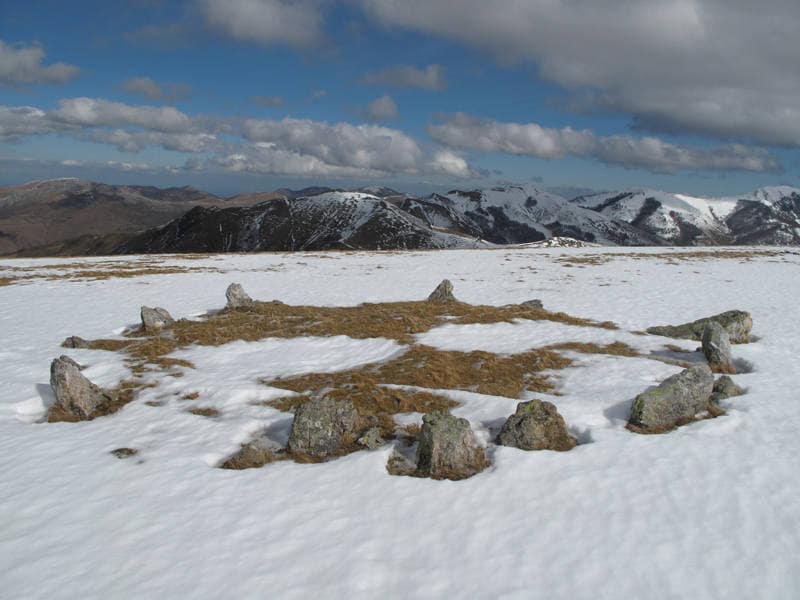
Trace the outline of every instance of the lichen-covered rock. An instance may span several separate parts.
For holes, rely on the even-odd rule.
[[[727,375],[723,375],[717,379],[713,387],[712,400],[717,401],[724,399],[741,395],[744,391]]]
[[[67,417],[71,417],[75,420],[90,420],[106,411],[116,400],[115,395],[97,386],[87,379],[81,372],[80,365],[67,356],[62,356],[52,361],[51,368],[50,384],[53,390],[56,401],[50,412],[60,412]]]
[[[651,327],[646,330],[649,334],[682,339],[702,340],[703,333],[707,324],[713,321],[719,323],[728,334],[731,343],[748,343],[753,324],[750,313],[738,310],[731,310],[714,316],[700,319],[693,322],[674,326],[668,325]]]
[[[448,279],[443,280],[429,296],[427,300],[430,302],[446,303],[447,302],[455,302],[456,300],[453,294],[453,285]]]
[[[78,349],[84,349],[90,347],[90,342],[78,336],[69,336],[62,342],[61,346],[65,348]]]
[[[346,453],[351,450],[359,437],[362,422],[352,402],[345,400],[337,400],[327,397],[311,400],[297,407],[292,425],[288,443],[289,450],[295,458],[300,460],[323,461]]]
[[[702,339],[702,351],[710,367],[714,372],[735,374],[736,372],[733,362],[731,352],[731,347],[728,334],[724,328],[717,322],[711,321],[705,327]]]
[[[168,311],[160,307],[150,308],[151,307],[141,306],[141,316],[142,326],[145,331],[157,331],[174,324],[174,320]]]
[[[521,305],[529,308],[542,309],[543,309],[543,304],[541,300],[539,299],[532,299],[522,303]]]
[[[226,308],[233,310],[238,309],[245,308],[253,306],[254,302],[239,283],[231,283],[226,291],[226,297],[227,301]]]
[[[381,430],[377,427],[371,427],[363,433],[363,435],[356,442],[370,450],[374,450],[381,447],[386,443],[382,436]]]
[[[466,419],[456,417],[444,411],[436,411],[424,415],[420,433],[417,454],[417,475],[430,477],[436,479],[447,479],[456,480],[468,478],[482,471],[488,465],[483,450],[476,441],[469,423]]]
[[[518,403],[515,414],[509,417],[503,426],[497,438],[497,444],[514,447],[526,450],[546,450],[567,451],[577,446],[577,440],[567,432],[566,425],[563,418],[552,403],[535,399],[530,401]]]
[[[629,423],[635,429],[656,433],[669,430],[692,420],[694,416],[706,409],[709,403],[714,383],[714,377],[709,367],[704,364],[691,367],[662,381],[657,387],[638,395],[632,405]]]

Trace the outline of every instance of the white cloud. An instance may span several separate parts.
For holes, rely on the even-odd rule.
[[[446,37],[489,52],[503,62],[529,61],[537,65],[540,75],[562,85],[567,91],[589,95],[597,105],[630,114],[638,127],[652,131],[689,132],[724,138],[740,138],[768,144],[800,146],[800,72],[797,58],[800,54],[800,4],[795,0],[635,0],[518,1],[453,0],[360,0],[367,14],[380,23]]]
[[[57,130],[56,126],[48,121],[47,113],[39,108],[28,106],[19,106],[15,107],[7,106],[0,106],[0,140],[9,139],[32,135],[43,135]]]
[[[81,97],[60,100],[58,109],[48,114],[52,120],[69,125],[92,127],[129,125],[142,127],[148,130],[166,132],[188,132],[192,125],[192,120],[185,114],[173,107],[165,106],[160,107],[139,105],[131,105],[94,98]]]
[[[419,88],[434,91],[443,90],[446,86],[443,66],[436,64],[432,64],[422,68],[409,65],[399,65],[390,67],[377,71],[369,73],[363,78],[364,83],[372,85],[383,85],[399,87]]]
[[[577,130],[567,127],[561,129],[547,128],[534,123],[523,124],[475,118],[464,114],[457,114],[446,122],[428,127],[430,135],[441,144],[457,149],[531,156],[544,159],[555,159],[571,156],[591,158],[610,164],[662,172],[671,172],[689,170],[737,170],[759,172],[775,172],[781,170],[779,162],[767,151],[735,144],[706,148],[693,147],[671,144],[654,137],[637,137],[626,135],[600,136],[589,130]]]
[[[395,102],[391,96],[384,95],[369,103],[366,109],[365,114],[368,120],[379,122],[394,120],[398,118],[399,114],[397,106]]]
[[[0,84],[14,85],[31,84],[57,84],[64,83],[78,75],[79,69],[75,66],[60,62],[45,66],[42,64],[45,54],[40,46],[14,47],[0,40]]]
[[[186,98],[190,92],[190,87],[186,84],[169,82],[159,83],[148,77],[135,77],[123,81],[120,88],[127,93],[146,97],[155,101],[174,101]]]
[[[318,44],[324,35],[322,29],[323,20],[319,2],[315,0],[198,0],[199,7],[209,26],[237,40],[253,42],[266,45],[281,44],[299,47],[308,47]]]

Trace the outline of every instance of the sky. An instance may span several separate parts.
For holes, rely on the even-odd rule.
[[[28,1],[2,0],[0,7],[0,185],[57,177],[79,177],[114,183],[196,186],[218,194],[322,185],[345,188],[380,184],[411,192],[474,188],[513,182],[569,191],[651,188],[702,195],[732,195],[768,185],[800,185],[800,4],[795,0],[457,0],[237,0]]]

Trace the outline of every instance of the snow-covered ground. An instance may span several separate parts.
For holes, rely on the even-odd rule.
[[[800,369],[800,323],[794,306],[800,294],[800,257],[793,252],[751,259],[671,260],[635,258],[628,253],[665,253],[663,249],[552,248],[389,253],[334,253],[215,256],[199,260],[169,258],[162,264],[214,270],[91,281],[32,279],[0,290],[0,598],[570,598],[757,598],[800,598],[800,421],[796,377]],[[291,416],[258,403],[279,394],[258,379],[340,369],[392,357],[403,349],[394,340],[335,338],[274,339],[179,351],[175,356],[196,363],[180,377],[166,377],[115,415],[77,424],[37,422],[51,398],[48,384],[50,359],[65,352],[90,367],[84,372],[100,385],[113,385],[127,375],[120,355],[111,352],[61,349],[65,336],[108,337],[137,322],[140,305],[164,306],[176,317],[198,316],[223,305],[226,285],[238,280],[255,299],[325,305],[423,298],[446,276],[463,301],[499,305],[541,298],[546,308],[621,325],[619,332],[539,321],[488,325],[446,325],[419,336],[421,342],[447,349],[515,352],[565,341],[625,342],[646,353],[670,343],[692,350],[698,343],[632,334],[651,325],[683,322],[736,307],[753,313],[755,342],[734,347],[735,357],[751,363],[753,371],[733,377],[748,393],[725,402],[728,416],[692,424],[665,435],[640,436],[623,428],[633,396],[680,369],[651,359],[574,354],[574,367],[554,373],[560,396],[537,395],[554,402],[581,444],[571,452],[527,452],[505,447],[491,449],[492,468],[470,479],[456,482],[388,476],[385,467],[391,447],[312,465],[283,462],[241,472],[212,468],[251,434],[265,427],[276,440],[286,439]],[[482,441],[515,407],[517,400],[451,391],[463,405],[453,412],[469,419]],[[192,405],[218,409],[219,417],[211,419],[189,413],[181,394],[200,393]],[[567,266],[561,258],[613,254],[608,263]],[[63,259],[0,261],[0,278],[8,267],[41,267]],[[140,449],[137,457],[119,460],[108,451],[125,446]]]

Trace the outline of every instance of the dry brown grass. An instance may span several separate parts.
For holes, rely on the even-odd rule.
[[[601,265],[620,258],[639,260],[656,260],[665,261],[669,264],[678,265],[682,261],[705,261],[723,259],[747,262],[759,258],[782,257],[791,254],[798,254],[792,250],[775,250],[771,249],[755,250],[710,250],[690,250],[671,252],[635,252],[627,253],[613,252],[564,257],[557,260],[565,266],[582,265]]]
[[[615,342],[605,345],[600,345],[593,343],[571,342],[567,342],[548,346],[544,349],[553,351],[563,350],[589,354],[601,354],[631,357],[637,357],[642,355],[639,352],[630,346],[622,342]]]
[[[22,267],[4,267],[4,270],[12,272],[13,276],[3,276],[0,280],[0,285],[10,285],[23,281],[46,281],[73,280],[92,281],[158,275],[166,275],[184,273],[207,272],[220,272],[219,268],[207,266],[196,267],[163,265],[160,261],[154,260],[145,262],[108,261],[91,263],[85,262],[63,263],[46,264]]]
[[[192,414],[209,418],[215,418],[221,415],[220,411],[212,407],[196,407],[186,411]]]
[[[11,285],[15,281],[13,278],[5,277],[0,277],[0,287],[5,286]]]

